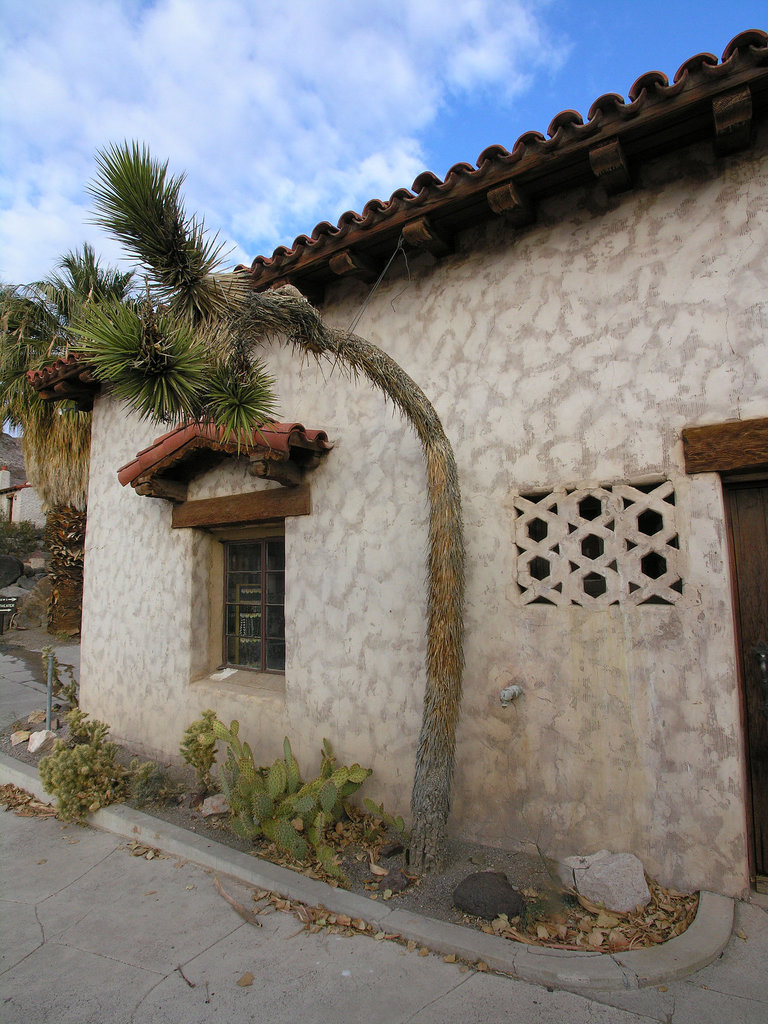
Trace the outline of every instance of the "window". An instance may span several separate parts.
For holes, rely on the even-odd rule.
[[[285,628],[284,605],[285,583],[285,537],[266,537],[264,538],[225,542],[225,575],[224,658],[228,666],[271,672],[283,672],[285,665]]]

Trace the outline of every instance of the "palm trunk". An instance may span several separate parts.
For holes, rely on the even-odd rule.
[[[86,512],[67,505],[56,505],[47,512],[45,539],[50,555],[49,569],[52,580],[52,590],[48,615],[48,631],[53,634],[65,633],[71,636],[80,633],[81,624],[85,528],[86,522]]]

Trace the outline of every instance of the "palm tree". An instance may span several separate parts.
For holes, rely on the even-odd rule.
[[[428,469],[429,514],[427,679],[412,798],[411,868],[418,872],[438,868],[449,807],[455,756],[455,736],[461,700],[463,663],[464,550],[460,492],[454,454],[436,412],[415,382],[383,351],[360,337],[327,327],[317,311],[291,286],[259,295],[250,288],[248,273],[220,274],[221,245],[206,238],[203,222],[186,216],[181,198],[182,177],[169,178],[166,165],[155,162],[146,148],[134,144],[109,147],[98,155],[98,176],[91,189],[99,222],[142,264],[156,296],[130,325],[118,324],[114,308],[92,307],[80,328],[87,355],[98,373],[146,415],[161,419],[179,419],[191,414],[209,417],[235,435],[264,421],[257,405],[267,397],[262,365],[250,356],[255,344],[273,340],[344,366],[354,375],[361,373],[402,411],[421,441]],[[206,376],[204,365],[216,367]]]
[[[77,342],[71,326],[87,307],[109,299],[124,303],[129,293],[133,274],[101,267],[93,249],[85,243],[81,251],[68,253],[60,259],[56,272],[33,285],[0,288],[0,327],[3,333],[0,354],[0,420],[22,430],[22,444],[28,476],[46,508],[46,540],[51,556],[52,595],[49,610],[49,632],[79,632],[80,619],[91,422],[91,413],[42,400],[27,382],[26,373],[68,355]]]

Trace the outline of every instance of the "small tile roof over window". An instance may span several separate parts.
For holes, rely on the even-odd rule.
[[[92,408],[95,395],[99,393],[100,383],[94,379],[89,365],[81,354],[73,353],[58,359],[44,368],[27,372],[27,379],[42,398],[54,401],[68,399],[77,401],[79,409],[88,410]]]
[[[296,483],[306,470],[314,469],[333,447],[323,430],[307,430],[301,423],[267,423],[238,441],[233,437],[225,441],[223,428],[217,428],[211,423],[187,423],[159,437],[148,447],[139,452],[135,458],[118,470],[118,480],[124,486],[130,484],[141,494],[177,501],[184,500],[187,483],[229,457],[246,457],[254,468],[254,475]]]
[[[634,170],[642,162],[709,138],[720,155],[749,146],[755,121],[768,113],[768,34],[756,29],[740,33],[726,47],[720,62],[712,53],[696,54],[682,64],[671,83],[662,72],[651,71],[638,78],[629,90],[628,101],[614,92],[596,98],[585,121],[575,110],[563,110],[550,121],[548,138],[536,130],[523,133],[509,151],[503,145],[491,145],[480,154],[476,167],[463,161],[452,166],[443,180],[428,170],[418,175],[410,189],[398,188],[387,201],[370,200],[359,214],[351,211],[342,214],[336,226],[324,220],[310,234],[297,237],[291,247],[279,246],[270,257],[257,256],[249,269],[256,289],[291,283],[313,301],[322,301],[325,285],[346,276],[374,281],[402,238],[407,247],[426,250],[438,257],[451,251],[456,233],[497,215],[516,227],[535,219],[536,200],[572,188],[600,182],[612,193],[632,187]]]

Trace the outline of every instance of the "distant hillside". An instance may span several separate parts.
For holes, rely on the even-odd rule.
[[[27,478],[21,446],[21,438],[0,431],[0,466],[7,465],[11,473],[11,485],[24,484]]]

